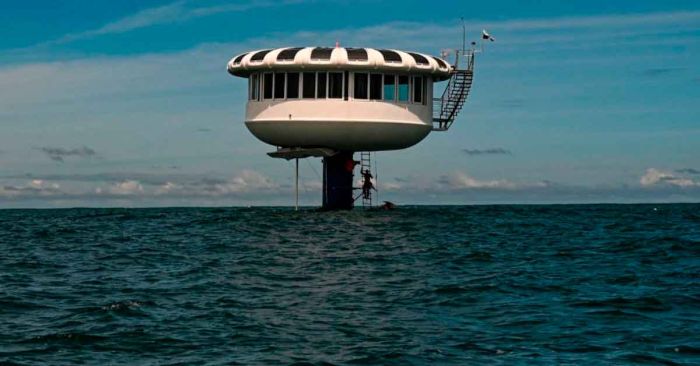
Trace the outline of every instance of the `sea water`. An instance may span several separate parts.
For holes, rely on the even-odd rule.
[[[90,364],[161,365],[181,364],[326,365],[363,364],[393,365],[640,364],[700,364],[700,205],[596,205],[401,207],[391,211],[321,212],[283,208],[213,208],[0,210],[0,363],[34,365]]]

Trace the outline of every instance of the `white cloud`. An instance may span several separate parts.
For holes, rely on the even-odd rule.
[[[154,193],[157,195],[169,194],[175,192],[176,192],[182,188],[182,186],[171,182],[167,182],[157,187],[156,188]]]
[[[221,195],[270,190],[278,188],[278,185],[269,178],[258,172],[251,170],[245,170],[228,181],[215,183],[206,187],[207,189],[202,193],[217,195]]]
[[[185,6],[185,1],[177,1],[166,5],[158,7],[145,9],[131,15],[106,24],[99,28],[83,32],[64,36],[56,41],[60,43],[68,42],[80,39],[88,38],[99,35],[121,33],[158,24],[168,23],[189,18],[187,10]]]
[[[697,29],[697,24],[700,20],[700,11],[680,11],[633,14],[529,19],[495,20],[472,19],[466,21],[470,32],[467,36],[474,37],[482,28],[487,28],[500,35],[498,44],[507,44],[508,48],[525,47],[530,50],[536,45],[552,50],[556,44],[568,48],[573,47],[572,42],[582,43],[578,47],[600,46],[604,44],[619,44],[621,38],[644,35],[648,36],[681,30],[691,31]],[[291,34],[277,34],[272,37],[261,37],[258,41],[274,42],[278,39],[294,39],[299,42],[288,44],[317,44],[319,39],[341,40],[342,44],[355,46],[394,47],[398,48],[431,50],[436,53],[440,48],[451,47],[459,28],[459,24],[406,22],[397,21],[354,29],[338,29],[321,32],[301,31]],[[666,37],[665,44],[672,40]],[[581,29],[586,31],[571,32]],[[616,37],[610,36],[613,31]],[[588,40],[596,42],[583,42]]]
[[[305,191],[316,191],[320,192],[322,188],[322,182],[318,180],[309,180],[311,181],[306,181],[300,182],[300,190]]]
[[[508,42],[518,39],[513,44],[525,45],[542,44],[550,48],[553,42],[570,43],[575,39],[580,42],[582,37],[602,40],[619,38],[609,36],[610,29],[621,30],[638,27],[642,29],[657,26],[672,27],[681,29],[694,28],[700,18],[700,11],[674,11],[665,12],[545,18],[501,20],[467,19],[468,28],[476,32],[484,27],[506,33],[508,37],[499,38],[499,42]],[[459,24],[402,22],[391,22],[384,24],[357,29],[347,29],[327,30],[322,32],[302,31],[291,34],[275,34],[268,38],[278,45],[285,44],[284,40],[296,39],[302,42],[290,42],[286,44],[318,44],[318,39],[341,40],[354,45],[406,47],[411,49],[445,47],[445,39],[453,39]],[[171,24],[224,13],[241,12],[253,9],[271,7],[310,2],[315,0],[286,0],[282,1],[256,0],[234,4],[196,6],[202,4],[186,0],[179,0],[162,6],[145,9],[90,30],[69,34],[15,51],[27,51],[31,53],[34,48],[72,42],[107,35],[124,33],[156,25]],[[587,29],[586,35],[579,35],[575,38],[552,35],[548,31],[556,30],[565,32],[574,29]],[[640,35],[639,30],[631,33],[616,33],[616,35]],[[257,40],[265,40],[264,36]]]
[[[98,174],[85,176],[77,175],[73,176],[50,175],[63,182],[65,187],[49,182],[42,177],[38,177],[23,184],[10,184],[0,185],[0,195],[7,197],[22,195],[27,196],[41,194],[62,194],[73,197],[92,197],[129,196],[152,197],[208,197],[258,195],[263,194],[272,196],[288,192],[290,188],[284,188],[262,173],[252,170],[243,170],[229,179],[222,179],[199,175],[167,175],[162,176],[132,173],[133,178],[127,178],[128,174]],[[320,190],[320,182],[311,181],[301,187],[305,190]],[[5,178],[17,181],[18,177],[9,176]],[[117,181],[112,180],[119,176],[124,177]],[[60,191],[59,188],[67,188],[67,191]]]
[[[96,191],[97,194],[106,194],[117,195],[122,196],[142,194],[144,193],[144,189],[142,184],[138,181],[132,180],[126,180],[122,182],[111,184],[107,189],[97,188]]]
[[[622,14],[587,16],[573,17],[561,17],[538,19],[512,20],[491,22],[496,28],[504,30],[539,30],[573,28],[598,28],[602,27],[617,28],[635,26],[646,26],[672,24],[695,22],[700,20],[700,11],[674,11],[672,12],[638,13],[639,14]]]
[[[442,178],[441,183],[446,184],[451,189],[507,189],[511,190],[518,187],[516,184],[507,180],[479,180],[470,176],[463,172],[457,172]]]
[[[693,187],[700,186],[700,183],[688,178],[676,176],[671,173],[659,170],[655,168],[649,168],[640,179],[640,184],[645,187],[649,187],[659,185],[667,185],[681,187]]]
[[[274,194],[279,193],[279,185],[266,176],[256,171],[250,170],[244,170],[230,179],[204,178],[189,177],[183,176],[178,182],[168,181],[161,184],[144,186],[137,180],[127,180],[112,185],[107,189],[98,189],[97,193],[106,193],[116,195],[123,195],[142,194],[150,196],[194,197],[235,195],[247,193],[261,193]]]
[[[442,175],[435,178],[423,176],[407,177],[403,177],[399,179],[390,179],[388,178],[378,182],[378,187],[380,191],[389,192],[420,192],[429,194],[440,193],[452,193],[471,190],[476,191],[497,191],[504,192],[506,191],[514,193],[537,190],[542,191],[546,189],[556,187],[553,183],[547,180],[535,182],[515,182],[505,179],[482,179],[476,178],[463,171],[456,171],[449,174]]]
[[[164,54],[147,54],[125,57],[102,57],[53,62],[31,63],[0,67],[0,110],[19,112],[36,110],[37,106],[54,107],[77,101],[82,105],[89,101],[109,102],[113,103],[142,96],[169,93],[214,85],[226,76],[224,66],[230,54],[221,50],[221,53],[208,49],[199,48],[176,53]]]
[[[259,0],[233,4],[206,6],[192,6],[192,1],[179,0],[162,6],[142,10],[130,15],[106,24],[98,28],[76,33],[68,34],[54,40],[39,45],[63,44],[79,40],[92,38],[104,35],[124,33],[152,26],[182,22],[194,19],[223,13],[240,12],[256,8],[276,6],[301,2],[300,0],[274,1]]]
[[[29,182],[28,186],[37,189],[58,189],[59,187],[60,186],[56,183],[50,183],[40,179],[34,179]]]
[[[136,175],[132,178],[113,182],[88,179],[69,180],[67,176],[61,180],[61,185],[43,177],[26,180],[16,177],[4,177],[16,183],[0,183],[0,200],[4,207],[46,207],[53,206],[66,207],[80,205],[94,206],[131,205],[138,206],[199,205],[210,206],[263,204],[288,205],[293,202],[292,194],[293,186],[276,184],[274,180],[257,171],[246,170],[226,180],[206,175],[166,175],[161,178],[155,176],[142,180]],[[645,185],[631,186],[604,186],[594,187],[561,185],[545,181],[534,183],[513,182],[503,179],[477,179],[464,172],[458,172],[441,177],[437,180],[423,180],[429,177],[402,178],[399,183],[387,178],[379,184],[379,193],[383,198],[398,202],[424,204],[499,203],[610,202],[698,202],[700,183],[676,176],[657,169],[650,169],[645,176]],[[314,205],[320,204],[320,181],[302,182],[302,203]]]
[[[59,184],[50,182],[40,179],[34,179],[24,184],[16,185],[0,185],[0,197],[10,198],[32,196],[49,196],[61,194],[60,188]]]
[[[397,191],[401,189],[402,185],[401,184],[389,181],[390,182],[381,182],[379,185],[379,189],[383,191]]]

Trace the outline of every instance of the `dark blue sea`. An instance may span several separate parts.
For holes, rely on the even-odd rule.
[[[316,212],[308,208],[297,213],[288,208],[209,208],[0,210],[0,364],[39,365],[93,364],[98,365],[516,365],[544,364],[595,365],[700,365],[700,205],[680,205],[603,205],[400,207],[392,211]]]

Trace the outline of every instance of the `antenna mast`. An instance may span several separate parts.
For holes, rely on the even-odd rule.
[[[466,49],[466,25],[463,17],[459,18],[461,19],[463,33],[462,34],[462,53],[464,56]]]

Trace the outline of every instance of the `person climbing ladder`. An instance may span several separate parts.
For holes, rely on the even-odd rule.
[[[370,199],[371,195],[371,191],[373,188],[376,192],[376,189],[371,181],[373,177],[369,169],[367,169],[361,172],[363,178],[362,192],[364,200],[365,199]]]

